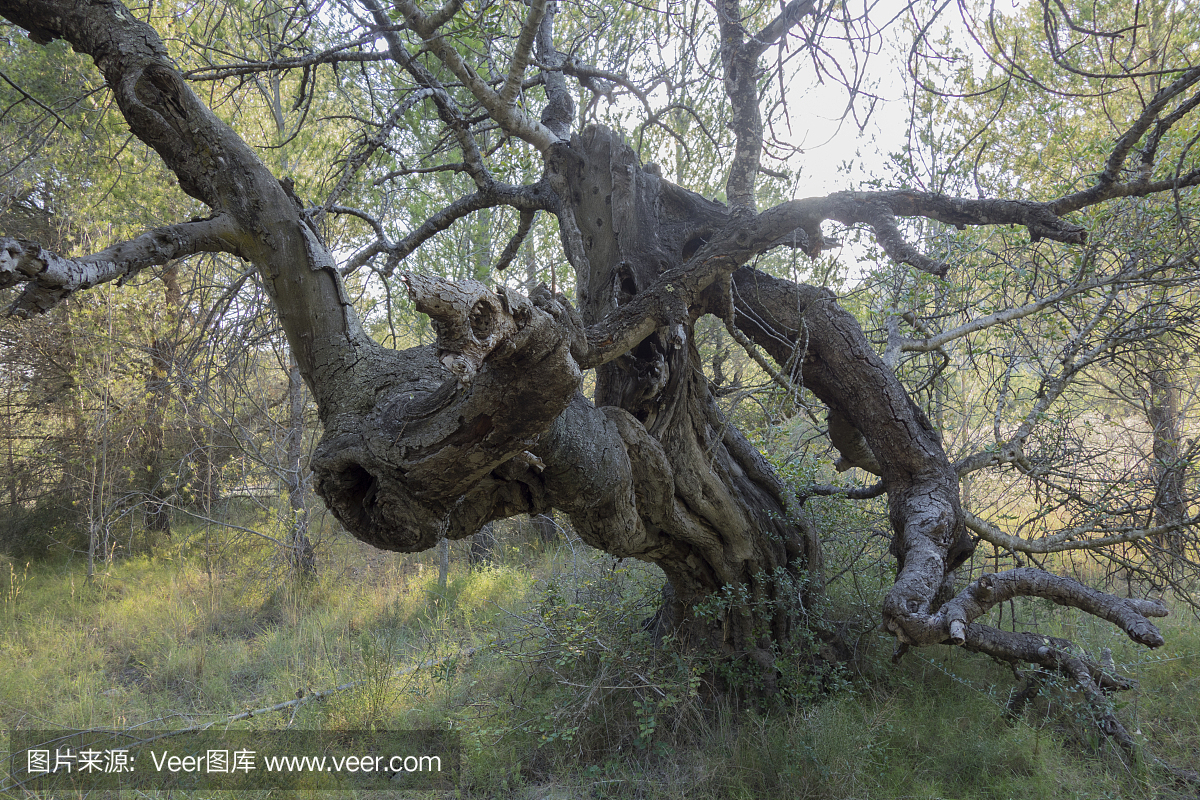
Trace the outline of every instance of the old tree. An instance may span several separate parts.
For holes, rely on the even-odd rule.
[[[1078,22],[1059,5],[1038,9],[1053,60],[1069,72],[1134,86],[1133,105],[1106,111],[1113,130],[1084,183],[1055,196],[962,197],[922,190],[849,191],[766,204],[763,184],[778,178],[779,133],[813,111],[789,94],[798,82],[841,76],[857,92],[856,78],[830,48],[872,27],[843,7],[803,0],[752,8],[734,0],[659,12],[621,4],[447,3],[440,7],[361,0],[268,8],[240,17],[245,53],[213,45],[206,64],[187,73],[152,24],[154,8],[130,9],[113,0],[0,0],[0,13],[40,45],[62,39],[93,60],[132,134],[159,154],[185,193],[208,208],[202,218],[175,220],[90,255],[67,258],[23,237],[0,239],[0,282],[20,286],[16,312],[39,314],[78,291],[201,252],[232,253],[257,269],[319,409],[324,432],[311,464],[317,492],[352,534],[380,548],[411,552],[472,535],[491,520],[559,508],[588,545],[659,565],[671,584],[661,618],[686,641],[704,643],[761,669],[767,688],[801,625],[836,639],[807,613],[822,590],[820,539],[799,498],[722,411],[697,347],[697,322],[711,314],[781,382],[799,382],[828,408],[829,437],[847,461],[879,474],[881,484],[848,492],[863,498],[885,492],[897,575],[882,607],[883,626],[904,647],[946,644],[1065,674],[1094,698],[1126,682],[1064,641],[992,627],[980,621],[994,605],[1019,596],[1041,597],[1102,617],[1148,648],[1164,642],[1149,618],[1167,613],[1160,601],[1116,597],[1031,566],[984,575],[963,588],[954,577],[982,537],[1005,550],[1038,552],[1129,543],[1176,532],[1188,523],[1187,508],[1156,528],[1120,519],[1063,532],[1032,549],[962,508],[959,477],[986,466],[1025,469],[1028,428],[998,429],[996,445],[951,463],[938,430],[896,377],[899,353],[935,351],[948,341],[1084,295],[1111,298],[1117,287],[1168,268],[1125,264],[1103,280],[1065,271],[1046,292],[940,335],[921,325],[912,339],[899,334],[903,313],[889,317],[888,346],[882,356],[831,291],[772,276],[750,265],[771,250],[821,254],[833,225],[869,232],[886,258],[918,275],[952,276],[957,265],[916,242],[921,225],[964,231],[1005,225],[1038,240],[1084,249],[1089,235],[1078,214],[1124,200],[1161,195],[1183,203],[1200,177],[1185,143],[1194,133],[1200,71],[1191,48],[1167,47],[1141,60],[1112,53],[1145,25],[1103,30],[1100,21]],[[393,276],[406,259],[464,218],[503,207],[513,223],[496,275],[512,262],[539,214],[556,222],[562,265],[573,271],[574,296],[399,272],[404,292],[434,322],[435,346],[387,349],[369,337],[346,288],[347,276]],[[193,86],[238,85],[283,75],[299,110],[338,82],[361,98],[359,107],[307,123],[359,125],[318,205],[306,208],[284,176],[205,104]],[[636,123],[637,137],[660,134],[660,150],[705,151],[723,179],[723,202],[689,191],[637,156],[629,134],[594,122],[599,99]],[[427,179],[449,177],[458,196],[418,217],[411,207],[397,221],[340,202],[359,185],[400,194],[376,208],[400,210]],[[997,59],[1007,85],[1041,80],[1012,60]],[[731,600],[718,619],[693,613],[696,604],[718,592]],[[331,219],[356,220],[357,232],[334,247],[327,227]],[[1104,73],[1078,57],[1080,41],[1109,56]],[[1088,323],[1061,365],[1070,366],[1097,325]],[[199,5],[209,24],[241,6]],[[1130,737],[1109,714],[1109,733],[1126,743]],[[1052,380],[1040,397],[1062,393]]]

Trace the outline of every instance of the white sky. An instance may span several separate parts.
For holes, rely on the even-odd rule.
[[[794,164],[802,170],[799,196],[821,195],[845,189],[867,177],[881,175],[887,160],[887,154],[900,148],[907,136],[908,104],[904,96],[907,76],[905,60],[909,43],[901,43],[897,24],[893,23],[892,28],[883,35],[878,52],[872,55],[868,64],[867,88],[879,98],[861,132],[853,114],[842,115],[848,100],[847,88],[831,82],[803,87],[797,93],[801,97],[792,104],[795,109],[803,109],[803,117],[793,111],[793,129],[796,144],[804,146],[807,152]],[[874,18],[885,21],[893,18],[905,4],[900,0],[885,0],[876,5],[872,13]],[[866,97],[855,102],[860,120],[870,106]],[[811,77],[812,69],[810,65],[804,74]],[[843,171],[850,164],[850,172]]]
[[[793,142],[807,150],[790,165],[801,173],[790,195],[794,198],[818,196],[862,186],[867,179],[892,177],[889,154],[899,152],[908,140],[910,103],[904,92],[911,86],[907,63],[912,41],[911,26],[904,26],[899,18],[910,0],[880,0],[871,6],[870,17],[875,26],[887,26],[878,38],[866,68],[865,91],[878,98],[861,131],[853,113],[844,115],[849,90],[831,81],[813,86],[811,64],[801,71],[794,96],[788,96],[792,110]],[[976,52],[955,4],[949,3],[927,33],[935,41],[949,28],[952,40],[966,53]],[[831,253],[849,268],[848,277],[852,284],[877,263],[866,259],[865,245],[848,244]],[[835,42],[827,40],[822,44],[843,64],[853,63],[850,57],[837,51]],[[997,0],[994,6],[997,13],[1009,13],[1017,4],[1016,0]],[[869,97],[856,101],[859,121],[870,107]],[[855,4],[872,0],[850,0]]]

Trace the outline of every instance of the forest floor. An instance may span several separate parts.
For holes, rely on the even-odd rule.
[[[101,564],[90,584],[79,557],[29,564],[0,562],[0,747],[14,729],[177,729],[211,724],[220,729],[383,730],[450,729],[462,736],[462,766],[456,791],[397,793],[393,796],[537,799],[596,798],[1194,798],[1196,789],[1173,785],[1148,757],[1129,763],[1098,733],[1084,706],[1068,691],[1048,685],[1016,720],[1006,715],[1006,701],[1020,685],[1009,669],[956,649],[928,647],[891,664],[891,641],[870,626],[874,610],[859,574],[853,590],[832,586],[830,616],[844,620],[858,647],[855,663],[818,675],[803,669],[784,680],[784,694],[768,702],[740,704],[705,693],[706,660],[655,644],[641,624],[653,611],[662,578],[642,564],[616,561],[566,537],[548,546],[514,529],[503,534],[492,566],[471,569],[466,562],[466,543],[455,543],[447,584],[440,588],[436,552],[405,556],[375,551],[343,535],[328,535],[319,547],[318,576],[301,581],[260,541],[179,527],[154,553]],[[1069,637],[1093,653],[1110,647],[1118,667],[1140,687],[1113,699],[1126,726],[1153,755],[1182,768],[1200,768],[1200,622],[1182,608],[1161,625],[1168,644],[1153,653],[1122,639],[1115,628],[1060,608],[1006,606],[1006,624]],[[229,717],[345,685],[349,688],[231,723]],[[20,796],[6,777],[0,791]]]

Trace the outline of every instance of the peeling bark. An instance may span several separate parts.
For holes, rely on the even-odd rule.
[[[129,242],[119,243],[91,256],[69,260],[34,243],[0,236],[0,289],[25,282],[25,287],[9,312],[28,317],[48,310],[75,292],[115,280],[122,280],[149,266],[160,265],[194,253],[228,251],[236,230],[227,217],[213,218],[155,229]]]

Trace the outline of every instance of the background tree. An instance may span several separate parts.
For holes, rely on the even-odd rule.
[[[1010,521],[997,524],[969,518],[968,525],[999,552],[1034,557],[1075,549],[1098,561],[1112,578],[1137,576],[1153,587],[1174,586],[1178,598],[1191,603],[1186,576],[1195,576],[1195,468],[1187,440],[1190,385],[1185,368],[1196,337],[1195,197],[1179,191],[1120,198],[1077,215],[1089,234],[1085,247],[1067,248],[1050,241],[1032,242],[998,231],[963,231],[934,224],[924,230],[928,248],[960,263],[948,282],[935,285],[895,271],[881,271],[876,279],[892,286],[886,326],[890,355],[928,387],[938,415],[948,413],[961,419],[947,445],[963,479],[971,481],[977,503]],[[1197,31],[1185,10],[1168,3],[1132,7],[1095,5],[1075,10],[1117,49],[1094,49],[1095,37],[1067,30],[1050,46],[1037,32],[1045,16],[1036,4],[1007,19],[993,18],[977,27],[992,63],[982,69],[949,37],[918,36],[909,61],[918,86],[937,87],[937,92],[913,92],[914,123],[908,148],[898,156],[899,180],[953,193],[1005,194],[1027,187],[1047,195],[1067,195],[1088,181],[1092,166],[1114,139],[1134,146],[1124,126],[1145,113],[1145,98],[1170,91],[1160,54],[1194,51]],[[1178,107],[1174,118],[1146,128],[1134,174],[1149,183],[1157,159],[1167,166],[1169,182],[1186,179],[1190,142],[1163,135],[1190,110],[1193,100]],[[1092,97],[1104,103],[1106,116],[1078,114],[1072,97]],[[933,398],[938,384],[982,393],[976,400]],[[1064,37],[1075,36],[1076,46],[1059,52]]]

